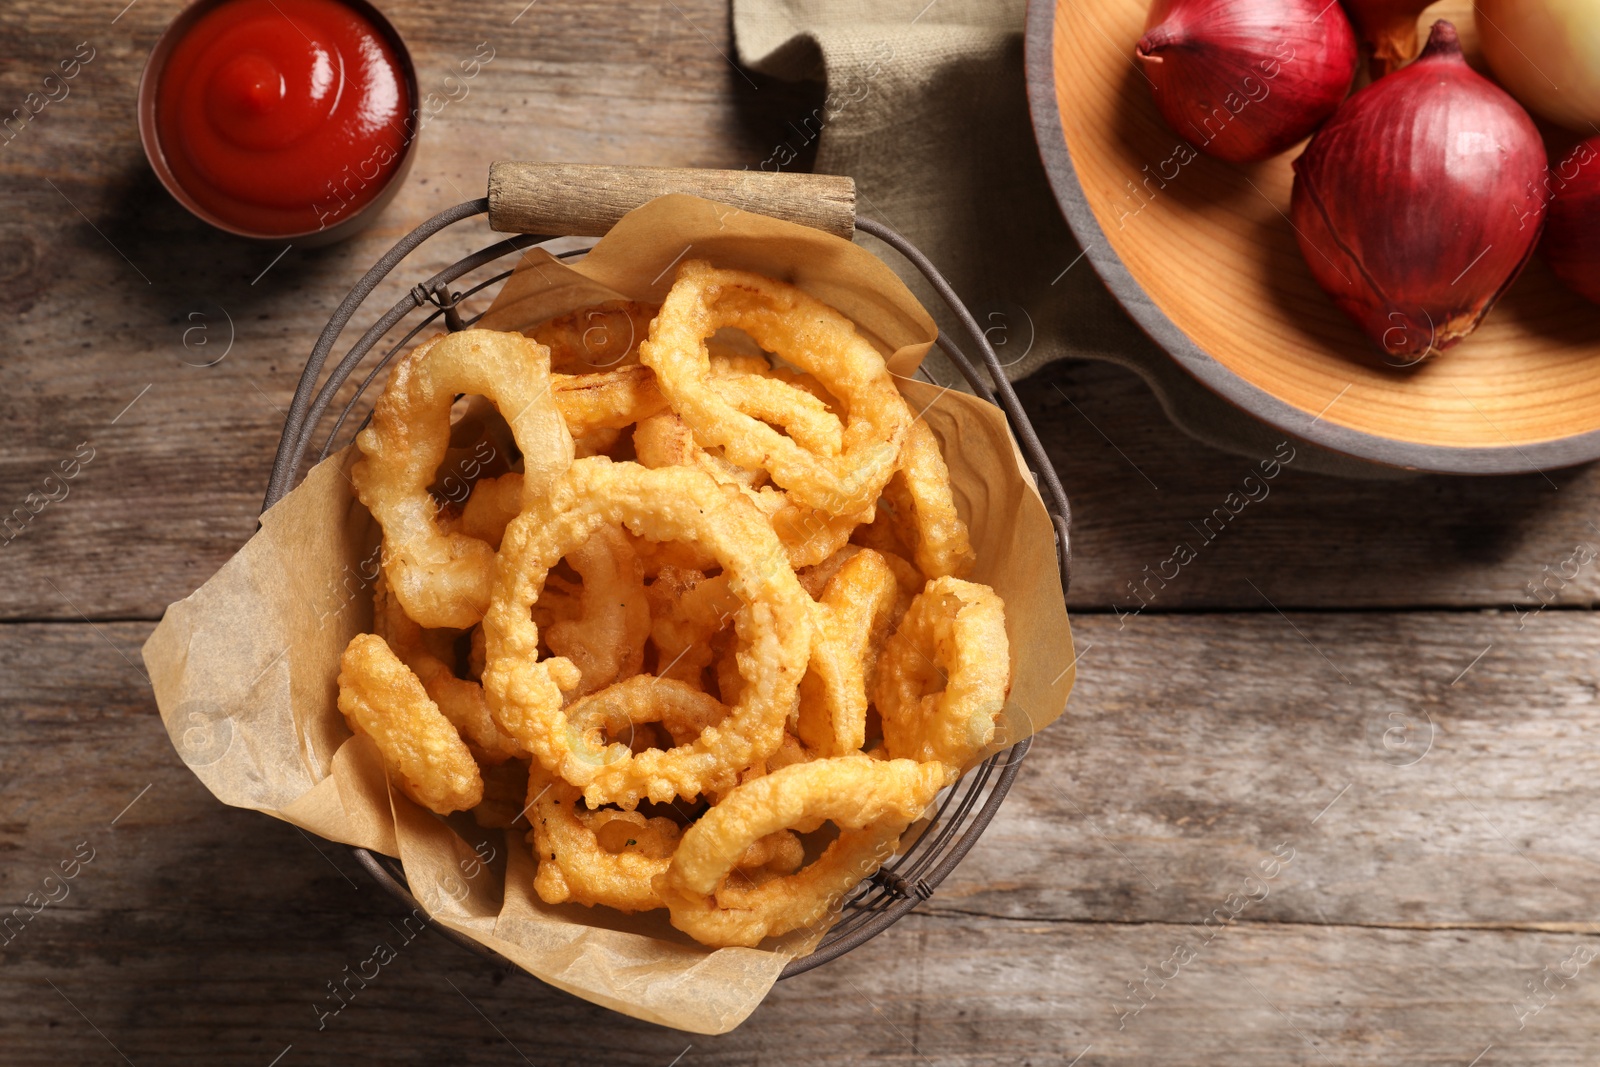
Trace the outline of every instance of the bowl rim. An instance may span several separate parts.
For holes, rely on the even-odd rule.
[[[136,116],[142,150],[155,176],[172,197],[194,217],[223,232],[249,240],[274,243],[286,241],[310,247],[339,241],[368,226],[401,189],[412,165],[421,130],[421,104],[416,67],[403,38],[386,16],[368,0],[332,0],[362,15],[392,47],[411,98],[410,120],[412,129],[402,145],[399,160],[376,195],[353,214],[329,226],[294,233],[268,234],[239,227],[201,206],[173,174],[161,145],[156,121],[156,102],[161,72],[178,41],[202,16],[234,0],[193,0],[172,17],[154,43],[142,67],[136,93]]]
[[[1381,465],[1431,473],[1473,475],[1532,474],[1600,459],[1600,430],[1530,444],[1487,447],[1454,447],[1403,441],[1341,426],[1314,416],[1251,383],[1206,352],[1157,306],[1108,241],[1079,181],[1064,134],[1055,85],[1054,26],[1058,4],[1068,0],[1029,0],[1025,29],[1025,77],[1035,138],[1054,196],[1085,257],[1122,308],[1152,340],[1202,385],[1246,414],[1278,430],[1337,453]]]

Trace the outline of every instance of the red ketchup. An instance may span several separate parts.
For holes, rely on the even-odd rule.
[[[237,229],[263,235],[288,235],[320,230],[352,216],[380,193],[397,168],[414,124],[407,78],[388,39],[362,14],[333,0],[229,0],[201,17],[173,49],[158,81],[155,122],[162,152],[178,184],[207,212]]]

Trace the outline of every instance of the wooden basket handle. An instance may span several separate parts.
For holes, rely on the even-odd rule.
[[[490,227],[497,231],[540,235],[603,236],[624,214],[663,194],[686,193],[812,227],[849,240],[855,229],[855,188],[853,178],[829,175],[733,170],[640,167],[499,160],[491,165],[488,190]]]

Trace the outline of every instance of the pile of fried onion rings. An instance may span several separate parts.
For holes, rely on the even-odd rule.
[[[338,705],[351,729],[373,739],[395,786],[436,814],[470,810],[483,826],[525,829],[536,858],[539,898],[637,912],[665,908],[673,925],[708,946],[745,946],[828,922],[844,895],[894,854],[905,831],[992,741],[1011,681],[1004,607],[993,589],[964,580],[975,560],[937,437],[901,397],[880,353],[842,314],[788,283],[689,260],[660,307],[621,302],[580,309],[522,334],[470,329],[430,338],[398,361],[359,441],[352,481],[384,538],[372,631],[352,639],[341,661]]]

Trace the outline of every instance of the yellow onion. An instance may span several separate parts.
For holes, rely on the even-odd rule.
[[[1375,80],[1406,64],[1417,56],[1420,46],[1418,19],[1433,0],[1345,0],[1345,5],[1360,40],[1367,50],[1370,73]]]
[[[1595,0],[1476,0],[1476,12],[1481,48],[1496,78],[1528,108],[1551,121],[1588,134],[1600,124],[1600,3]]]
[[[1600,135],[1578,145],[1551,170],[1550,183],[1554,192],[1549,209],[1549,219],[1541,249],[1542,256],[1562,281],[1588,299],[1600,304]]]
[[[1530,117],[1509,95],[1466,65],[1454,26],[1442,20],[1434,25],[1427,47],[1416,61],[1353,95],[1326,124],[1296,162],[1291,214],[1305,259],[1319,284],[1395,362],[1411,363],[1454,344],[1472,332],[1525,265],[1544,227],[1548,171],[1545,147]]]
[[[1350,90],[1358,60],[1354,31],[1336,0],[1155,0],[1149,11],[1147,27],[1136,48],[1136,59],[1152,86],[1158,108],[1174,132],[1205,153],[1234,162],[1252,162],[1276,156],[1310,135],[1338,106]]]

